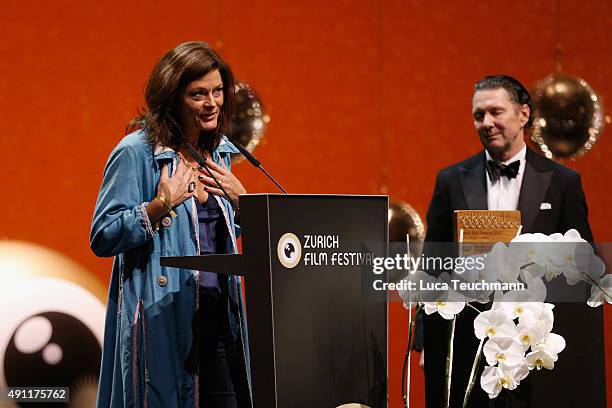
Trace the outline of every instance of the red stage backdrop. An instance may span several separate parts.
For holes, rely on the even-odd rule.
[[[72,0],[49,2],[4,0],[0,17],[0,136],[4,153],[0,165],[2,192],[0,238],[29,241],[56,250],[75,260],[106,284],[112,262],[96,258],[87,247],[90,221],[106,158],[143,102],[143,85],[157,57],[180,42],[197,39],[222,46],[222,56],[231,64],[237,76],[254,87],[272,118],[264,142],[255,153],[291,193],[380,193],[381,168],[387,169],[388,194],[409,203],[424,217],[437,170],[480,149],[470,118],[472,83],[488,73],[508,73],[530,85],[554,71],[554,0],[521,3],[468,1],[457,2],[383,1],[352,0],[295,2],[263,1],[112,2],[106,1],[91,3]],[[566,72],[585,78],[598,92],[609,112],[612,108],[612,85],[609,79],[611,2],[603,0],[583,1],[569,0],[561,2],[563,65]],[[606,129],[602,138],[584,158],[567,164],[581,172],[590,208],[590,219],[597,241],[612,241],[610,181],[612,177],[610,129]],[[391,305],[390,374],[391,407],[400,407],[400,371],[406,340],[406,313],[398,303]],[[273,185],[246,163],[234,168],[250,192],[274,191]],[[414,364],[413,404],[423,406],[422,375]],[[607,328],[612,327],[608,312]]]

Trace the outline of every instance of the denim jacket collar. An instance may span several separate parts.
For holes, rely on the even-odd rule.
[[[168,146],[156,145],[154,153],[156,161],[171,159],[175,158],[177,154],[175,150]],[[239,152],[226,136],[222,136],[220,143],[214,153],[220,154],[225,153],[231,153],[235,154],[239,153]]]

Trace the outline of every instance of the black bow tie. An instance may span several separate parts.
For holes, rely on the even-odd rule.
[[[507,165],[499,164],[492,160],[488,160],[486,164],[486,168],[488,173],[491,180],[495,182],[502,176],[512,179],[516,177],[518,173],[520,165],[520,161],[515,161]]]

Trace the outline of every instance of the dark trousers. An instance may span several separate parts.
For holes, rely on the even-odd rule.
[[[230,330],[228,315],[229,303],[226,293],[222,293],[216,288],[200,288],[200,337],[199,341],[200,377],[199,403],[201,408],[243,408],[250,407],[247,378],[240,343],[234,340]]]

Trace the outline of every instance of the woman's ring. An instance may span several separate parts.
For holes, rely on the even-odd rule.
[[[189,183],[188,188],[188,192],[191,193],[195,190],[196,185],[193,181]]]

